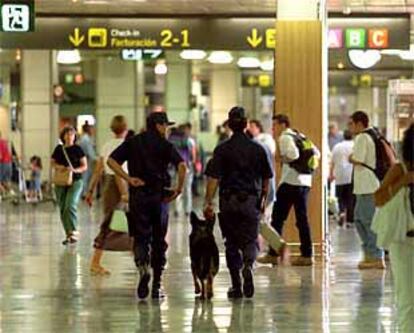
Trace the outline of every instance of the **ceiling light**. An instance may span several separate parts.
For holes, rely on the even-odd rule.
[[[397,56],[404,50],[394,49],[383,49],[385,50],[381,50],[381,54],[384,55],[397,55]]]
[[[343,62],[339,62],[337,65],[337,68],[341,70],[345,68],[345,66]]]
[[[230,52],[224,51],[213,51],[208,58],[208,60],[210,63],[217,64],[228,64],[232,62],[233,60],[233,58]]]
[[[348,56],[352,64],[356,67],[360,69],[367,69],[371,68],[377,64],[381,59],[381,52],[377,50],[352,50],[348,51]]]
[[[237,63],[239,67],[244,68],[256,68],[260,67],[261,64],[258,58],[252,57],[241,57],[240,59],[239,57],[238,63]]]
[[[76,64],[80,62],[81,60],[79,50],[64,50],[62,51],[58,51],[57,56],[57,63],[62,64]]]
[[[166,64],[161,62],[159,63],[157,63],[154,69],[154,73],[157,75],[166,75],[168,71],[168,68]]]
[[[207,54],[206,53],[205,51],[201,50],[185,50],[180,53],[180,57],[183,59],[188,60],[201,60],[205,58]]]
[[[411,44],[409,50],[391,49],[382,50],[380,54],[394,56],[398,56],[403,60],[410,61],[414,61],[414,44]]]
[[[268,60],[261,62],[260,67],[263,71],[273,71],[274,69],[274,60],[272,59],[270,60]]]

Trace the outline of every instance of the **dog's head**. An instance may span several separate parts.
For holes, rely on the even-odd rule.
[[[215,217],[212,219],[200,219],[197,215],[196,213],[192,212],[190,216],[190,221],[192,226],[192,230],[194,233],[208,235],[213,233],[215,221]]]

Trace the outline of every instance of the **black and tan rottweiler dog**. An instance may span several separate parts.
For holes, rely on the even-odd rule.
[[[190,218],[192,229],[190,236],[190,249],[191,267],[194,281],[195,293],[203,299],[207,298],[209,299],[213,297],[213,280],[219,269],[219,251],[213,233],[215,221],[215,218],[208,220],[202,220],[198,218],[196,214],[193,211]]]

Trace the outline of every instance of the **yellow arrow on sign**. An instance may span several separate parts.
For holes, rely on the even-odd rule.
[[[83,42],[85,38],[85,36],[80,34],[80,29],[75,27],[73,35],[69,35],[69,41],[74,45],[72,46],[76,47],[80,46]]]
[[[252,29],[252,31],[251,36],[248,36],[247,38],[247,42],[254,48],[256,48],[262,43],[263,39],[260,35],[259,37],[258,30],[256,29]]]

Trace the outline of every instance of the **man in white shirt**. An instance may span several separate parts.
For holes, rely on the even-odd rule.
[[[380,186],[380,182],[373,170],[376,168],[376,149],[374,140],[366,132],[369,128],[369,119],[366,113],[361,111],[357,111],[351,116],[350,125],[351,131],[356,135],[353,153],[350,158],[350,162],[354,165],[354,193],[356,196],[356,203],[354,217],[354,221],[359,235],[361,239],[364,253],[364,258],[358,265],[358,269],[384,269],[385,265],[383,257],[383,251],[376,246],[376,236],[371,229],[371,225],[375,212],[374,194]]]
[[[331,182],[335,180],[336,184],[336,195],[338,199],[340,211],[340,227],[346,223],[347,225],[353,222],[354,206],[354,200],[352,180],[353,169],[353,165],[348,161],[353,151],[354,144],[352,134],[348,129],[344,133],[344,140],[335,146],[332,152],[330,175],[330,180]]]
[[[312,183],[312,174],[301,174],[292,167],[291,163],[299,159],[300,155],[299,149],[295,142],[296,132],[290,129],[290,121],[288,117],[284,115],[276,115],[273,119],[273,127],[277,139],[278,153],[275,161],[282,161],[282,174],[276,196],[276,202],[274,206],[272,220],[272,225],[279,234],[282,234],[283,227],[292,206],[294,207],[301,244],[300,249],[302,255],[290,264],[295,266],[311,266],[313,263],[313,250],[310,227],[308,220],[308,196]],[[258,259],[259,263],[273,263],[276,253],[270,249],[267,255]],[[320,152],[316,149],[318,156]]]

